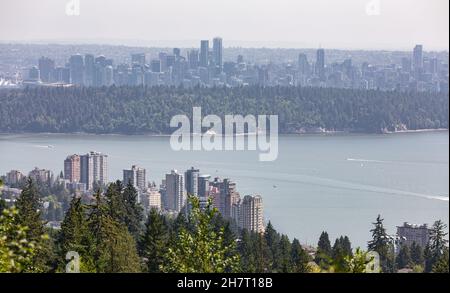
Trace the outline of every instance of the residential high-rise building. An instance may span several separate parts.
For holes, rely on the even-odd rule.
[[[146,170],[143,168],[134,165],[128,170],[123,170],[123,184],[126,185],[130,182],[136,189],[140,191],[144,191],[146,188],[147,183],[146,180]]]
[[[54,77],[55,64],[54,60],[51,59],[46,57],[41,57],[38,61],[38,65],[40,73],[40,79],[44,82],[49,82],[53,81]]]
[[[214,64],[218,71],[221,72],[222,72],[223,66],[223,51],[222,38],[218,37],[217,37],[213,39],[213,56]]]
[[[32,180],[42,182],[51,182],[53,179],[53,175],[52,171],[44,169],[40,169],[37,167],[36,167],[31,171],[30,172],[28,176],[32,179]]]
[[[430,230],[426,224],[420,225],[416,225],[405,222],[402,226],[397,226],[397,236],[399,236],[401,243],[405,245],[410,246],[415,242],[415,243],[423,248],[428,244],[430,234]]]
[[[158,56],[160,63],[160,68],[161,72],[166,72],[168,70],[167,55],[168,57],[167,53],[163,52],[160,52],[158,55]]]
[[[107,158],[108,156],[98,152],[91,151],[88,154],[80,156],[80,178],[81,182],[86,184],[86,188],[91,191],[95,184],[106,185],[108,182],[108,169]]]
[[[70,72],[71,83],[78,85],[80,85],[84,84],[84,64],[83,57],[79,54],[75,54],[77,55],[72,55],[69,60],[69,64]]]
[[[70,182],[80,182],[81,179],[80,174],[81,176],[80,167],[80,156],[75,154],[67,157],[64,161],[64,178]]]
[[[171,211],[179,212],[185,207],[186,203],[186,195],[184,189],[184,180],[183,175],[179,174],[176,170],[172,170],[170,174],[166,174],[165,181],[165,209]]]
[[[325,52],[323,48],[317,50],[316,57],[315,72],[318,77],[322,80],[325,79]]]
[[[209,55],[209,41],[207,40],[201,40],[200,51],[200,66],[203,67],[208,67]]]
[[[264,232],[263,209],[263,202],[261,196],[257,195],[246,195],[243,199],[240,209],[240,214],[242,219],[241,224],[242,222],[242,228],[253,232],[262,233]]]
[[[149,188],[148,188],[144,195],[147,199],[148,202],[147,207],[147,208],[149,212],[151,209],[156,209],[159,211],[160,211],[162,206],[161,195],[160,191],[155,187],[157,186],[153,186]]]
[[[211,176],[209,175],[201,175],[199,176],[198,177],[198,195],[201,197],[207,197],[209,192],[209,185]]]
[[[26,176],[19,171],[17,170],[12,170],[6,174],[6,183],[10,185],[13,184],[17,184]]]
[[[185,185],[186,191],[188,195],[198,196],[199,192],[199,185],[198,187],[199,179],[199,170],[194,168],[195,167],[191,167],[191,169],[188,169],[185,173]]]

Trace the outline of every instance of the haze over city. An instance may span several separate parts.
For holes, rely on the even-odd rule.
[[[322,0],[248,0],[244,1],[236,0],[194,0],[190,1],[176,0],[154,0],[150,1],[134,0],[127,1],[105,0],[79,0],[79,15],[67,16],[66,5],[71,1],[49,0],[34,1],[28,0],[3,1],[0,13],[0,42],[100,43],[108,44],[179,47],[195,47],[199,38],[220,36],[228,41],[223,46],[263,47],[317,48],[409,50],[413,43],[424,43],[429,50],[448,50],[449,18],[449,2],[445,0],[420,1],[416,0],[346,0],[342,1]]]

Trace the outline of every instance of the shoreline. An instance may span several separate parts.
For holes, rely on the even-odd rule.
[[[327,131],[329,130],[313,132],[315,131],[307,132],[295,132],[279,133],[278,136],[285,136],[326,135],[390,135],[412,133],[444,132],[448,132],[450,130],[446,128],[437,128],[435,129],[426,129],[408,130],[390,131],[379,133],[369,132],[337,131]],[[0,132],[0,136],[6,136],[37,135],[75,135],[98,136],[138,136],[161,137],[169,137],[173,134],[144,133],[102,133],[80,132]],[[248,133],[240,133],[235,136],[242,136],[255,135],[254,133],[246,134]],[[197,134],[190,134],[193,135],[199,135]],[[226,134],[221,136],[227,136]]]

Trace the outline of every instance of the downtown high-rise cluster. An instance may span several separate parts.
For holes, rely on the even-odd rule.
[[[268,86],[304,86],[374,90],[434,92],[448,92],[448,61],[440,59],[432,53],[425,55],[422,45],[416,45],[410,55],[401,58],[400,64],[372,64],[368,62],[355,63],[350,56],[340,61],[328,62],[327,51],[322,48],[318,49],[313,58],[304,53],[300,53],[297,60],[277,63],[271,62],[258,64],[246,61],[243,55],[236,56],[235,60],[224,60],[223,38],[213,38],[212,45],[209,40],[201,40],[198,48],[185,49],[173,48],[171,52],[161,51],[154,57],[143,52],[131,54],[131,63],[115,63],[113,59],[89,54],[78,54],[70,56],[65,66],[56,66],[55,61],[48,57],[41,57],[38,61],[38,65],[29,69],[28,75],[22,82],[22,86],[87,86],[91,87],[112,86],[181,86],[185,87],[204,86],[208,87],[219,86],[227,86],[231,87],[251,85]]]

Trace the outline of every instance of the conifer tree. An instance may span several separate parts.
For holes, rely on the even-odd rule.
[[[383,220],[379,214],[374,224],[373,222],[374,228],[369,231],[372,233],[372,240],[368,244],[368,249],[376,252],[379,254],[382,272],[395,272],[394,249],[387,234],[383,224],[384,218]]]
[[[310,260],[310,256],[308,254],[303,248],[300,243],[298,239],[294,239],[292,243],[291,254],[292,261],[293,265],[293,267],[292,271],[295,273],[306,273],[309,271],[308,268],[308,264]]]
[[[169,240],[168,228],[164,218],[156,209],[151,209],[146,224],[145,232],[143,237],[141,241],[142,253],[147,260],[147,271],[151,273],[161,272],[160,268],[164,262],[164,258]]]
[[[411,266],[412,261],[409,247],[406,245],[402,245],[400,248],[399,252],[396,259],[397,267],[401,269],[403,268],[407,268]]]
[[[323,231],[320,236],[318,243],[318,245],[315,257],[315,262],[323,269],[328,269],[331,263],[332,255],[332,250],[331,245],[328,234],[327,232]]]

